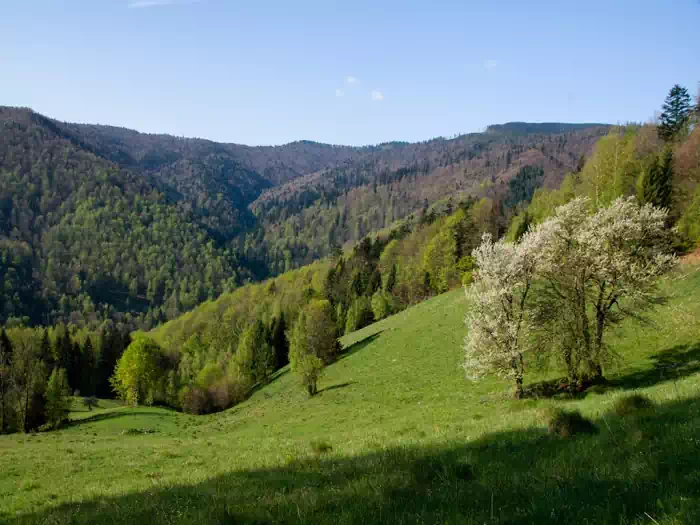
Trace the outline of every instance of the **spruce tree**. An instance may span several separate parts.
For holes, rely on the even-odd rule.
[[[393,289],[396,284],[397,276],[397,265],[393,264],[391,268],[390,273],[385,285],[384,289],[387,293],[391,293]]]
[[[662,208],[670,209],[671,203],[673,184],[673,153],[671,147],[666,147],[662,154],[662,158],[655,157],[646,172],[642,174],[642,179],[640,183],[640,187],[639,200],[645,204],[651,204],[657,207]]]
[[[665,101],[658,128],[659,137],[665,141],[671,141],[683,128],[688,122],[691,115],[691,98],[686,88],[679,85],[674,85]]]
[[[44,330],[41,342],[40,353],[40,359],[45,363],[48,374],[54,369],[55,361],[49,337],[48,330]]]
[[[281,368],[289,363],[289,344],[286,335],[286,321],[283,313],[280,313],[280,316],[273,319],[272,325],[270,331],[270,344],[274,350],[277,369]]]
[[[82,352],[81,375],[82,384],[81,385],[81,394],[84,396],[93,396],[95,393],[96,380],[95,379],[95,354],[93,345],[90,337],[88,336],[85,341]]]

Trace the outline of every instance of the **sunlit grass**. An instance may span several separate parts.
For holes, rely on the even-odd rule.
[[[0,523],[25,524],[318,523],[651,523],[700,523],[700,410],[700,272],[687,270],[666,284],[674,299],[653,315],[654,325],[625,324],[610,341],[620,360],[607,370],[611,384],[579,399],[510,400],[510,384],[495,380],[469,384],[460,368],[466,305],[463,292],[457,289],[343,338],[347,354],[324,372],[317,397],[309,399],[286,369],[242,405],[220,414],[194,417],[159,408],[131,408],[104,401],[91,413],[76,399],[73,424],[57,432],[0,437]],[[548,422],[557,408],[580,412],[595,425],[599,433],[566,439],[548,436]],[[652,400],[653,408],[618,416],[614,410],[619,399],[637,391]],[[530,382],[558,376],[556,370],[529,375]]]

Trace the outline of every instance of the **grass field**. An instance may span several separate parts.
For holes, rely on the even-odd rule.
[[[461,290],[442,295],[344,338],[345,356],[325,371],[318,396],[309,400],[287,370],[280,371],[272,383],[256,392],[248,401],[222,414],[194,417],[159,408],[127,408],[112,402],[93,412],[74,412],[72,425],[58,432],[0,437],[0,522],[10,524],[120,524],[357,523],[394,523],[517,524],[523,523],[662,524],[700,523],[700,271],[694,265],[666,284],[674,299],[654,314],[654,325],[626,324],[610,340],[621,361],[608,371],[609,387],[576,399],[509,400],[510,386],[497,380],[468,383],[460,367],[466,305]],[[562,439],[547,435],[548,418],[554,408],[578,409],[595,423],[598,433]],[[612,409],[618,399],[633,392],[641,392],[654,401],[655,407],[619,417]],[[530,382],[548,377],[531,375]]]

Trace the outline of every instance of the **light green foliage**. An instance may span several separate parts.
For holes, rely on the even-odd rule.
[[[346,313],[345,334],[348,334],[364,327],[372,323],[374,319],[372,306],[370,298],[363,296],[355,298]]]
[[[65,369],[61,368],[55,368],[50,375],[45,394],[46,404],[45,406],[47,423],[54,427],[58,427],[67,416],[71,405],[70,390]]]
[[[393,311],[392,297],[389,293],[379,290],[372,296],[371,305],[373,314],[375,320],[380,320],[391,315]]]
[[[599,140],[591,157],[586,163],[580,175],[582,194],[587,195],[591,200],[592,205],[596,208],[610,205],[617,197],[634,195],[636,182],[641,170],[640,160],[637,154],[637,138],[638,128],[630,127],[615,130],[605,137]]]
[[[275,370],[275,359],[274,352],[268,341],[264,325],[260,321],[256,321],[245,330],[242,335],[236,353],[235,360],[239,368],[242,377],[249,381],[251,385],[260,381],[265,382]]]
[[[144,335],[137,334],[118,362],[115,372],[111,380],[111,384],[121,399],[132,405],[144,404],[148,405],[152,403],[160,380],[166,371],[160,365],[162,353],[160,346],[152,339]]]
[[[456,244],[454,236],[449,228],[445,225],[431,240],[427,246],[424,253],[424,265],[425,271],[429,273],[431,286],[436,293],[442,293],[446,291],[458,281],[456,266]]]
[[[43,330],[19,327],[6,330],[13,348],[11,380],[14,391],[13,397],[18,429],[25,432],[32,430],[43,424],[44,420],[43,394],[46,386],[47,372],[45,364],[41,360],[41,342],[43,334]]]
[[[331,304],[326,300],[314,300],[301,311],[291,333],[289,358],[292,370],[311,397],[318,392],[317,383],[323,369],[324,363],[329,363],[335,358],[338,348],[337,337]]]
[[[569,174],[564,179],[559,188],[552,190],[544,188],[537,189],[527,210],[532,223],[536,224],[541,222],[552,215],[557,207],[567,203],[577,196],[578,176],[574,174]],[[514,235],[508,240],[513,240]]]
[[[696,189],[694,197],[686,209],[678,223],[678,230],[694,245],[700,245],[700,185],[698,185]]]

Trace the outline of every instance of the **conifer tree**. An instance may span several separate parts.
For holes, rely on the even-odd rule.
[[[691,115],[691,98],[687,89],[679,85],[674,85],[670,91],[665,101],[658,128],[659,137],[665,141],[671,141],[683,128],[688,122]]]
[[[95,377],[95,357],[94,348],[90,336],[88,336],[84,343],[81,355],[82,359],[81,368],[81,394],[84,396],[91,396],[95,394],[95,388],[96,384]]]

